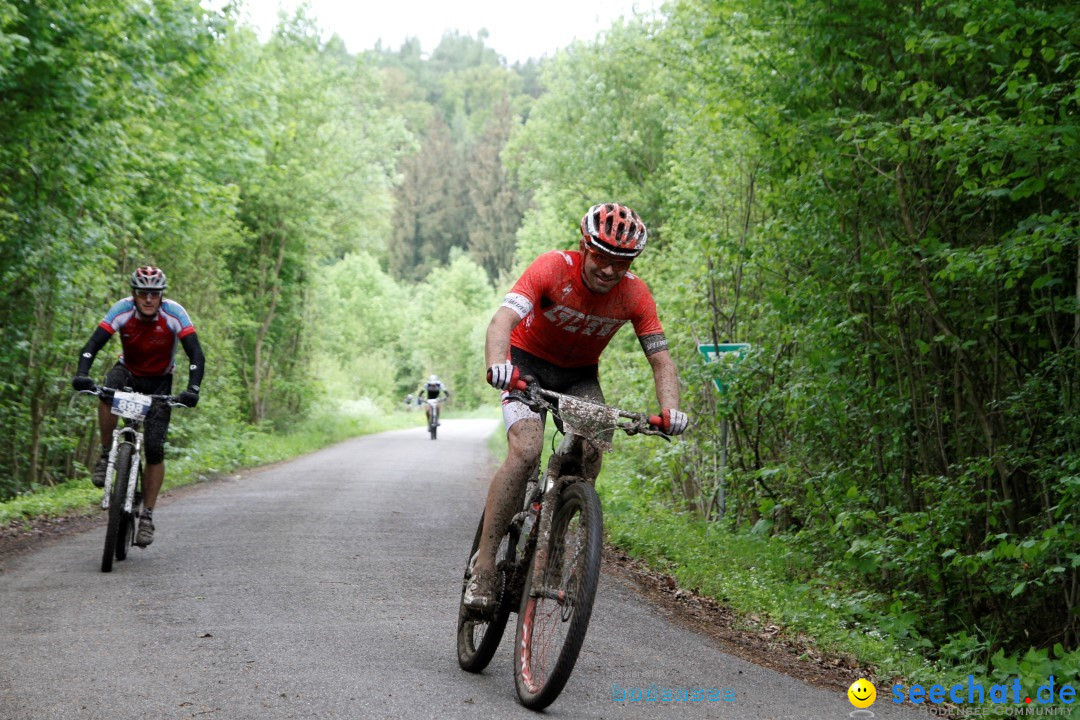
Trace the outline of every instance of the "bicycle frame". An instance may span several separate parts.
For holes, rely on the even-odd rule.
[[[514,672],[519,700],[527,707],[540,711],[560,695],[578,658],[593,609],[601,565],[603,521],[600,501],[592,487],[598,465],[592,462],[591,452],[611,450],[614,431],[667,436],[661,432],[662,418],[624,410],[520,382],[510,395],[542,415],[550,410],[565,434],[541,474],[537,467],[526,488],[523,508],[512,516],[504,537],[495,550],[497,591],[495,606],[481,611],[464,604],[482,538],[485,521],[483,515],[475,534],[462,583],[457,636],[458,663],[466,672],[480,672],[487,666],[497,649],[511,611],[519,613],[514,650]]]
[[[141,423],[133,423],[121,428],[116,428],[113,432],[113,440],[108,459],[105,478],[104,495],[101,506],[102,510],[109,509],[112,489],[115,479],[115,462],[119,451],[120,445],[126,442],[133,445],[132,461],[129,472],[129,478],[124,506],[124,511],[130,515],[133,510],[138,474],[141,465],[143,438]]]
[[[594,477],[564,475],[562,471],[563,465],[572,460],[580,462],[584,450],[585,438],[571,431],[566,434],[549,460],[541,486],[542,500],[535,530],[536,539],[535,550],[536,558],[532,565],[532,586],[536,592],[543,592],[542,581],[547,562],[548,543],[552,520],[558,499],[565,488],[575,482],[595,482]]]
[[[525,394],[517,394],[535,410],[549,410],[562,421],[565,434],[557,448],[550,457],[539,488],[542,498],[538,521],[530,534],[535,537],[535,543],[523,533],[518,546],[523,549],[532,543],[536,557],[532,564],[532,584],[534,595],[545,592],[542,584],[552,520],[558,499],[566,487],[577,482],[594,482],[596,478],[585,474],[583,461],[586,444],[591,444],[600,452],[607,452],[613,449],[609,433],[617,429],[629,435],[638,434],[658,435],[669,441],[668,435],[652,427],[661,419],[627,411],[577,397],[546,390],[537,386],[530,386]],[[535,502],[536,490],[527,491],[523,510],[515,515],[512,522],[522,524],[531,504]],[[575,462],[580,470],[577,475],[563,471]],[[521,560],[528,562],[527,553]],[[631,420],[626,423],[619,420]]]
[[[123,511],[129,514],[133,512],[137,481],[142,462],[142,453],[144,438],[143,429],[143,420],[123,411],[117,413],[124,421],[124,426],[115,428],[107,461],[104,492],[101,508],[106,511],[110,506],[112,489],[115,481],[115,465],[120,446],[125,443],[133,445],[132,461],[129,473],[129,478]],[[187,407],[181,403],[177,403],[170,395],[148,395],[140,393],[133,393],[151,401],[164,401],[172,407]],[[80,391],[80,394],[91,394],[101,399],[113,397],[118,390],[103,387],[92,390]],[[121,392],[130,393],[129,388]]]
[[[122,390],[105,387],[78,390],[79,394],[93,395],[108,406],[111,413],[124,419],[124,425],[113,428],[111,443],[106,457],[101,508],[108,512],[101,572],[112,572],[114,559],[122,561],[127,558],[129,548],[138,536],[140,525],[140,479],[143,467],[144,434],[143,425],[155,402],[163,402],[173,407],[182,405],[169,395],[157,395],[134,392],[129,388]],[[126,476],[117,477],[117,465],[123,455],[127,464]],[[114,497],[114,492],[122,491],[124,495]],[[117,482],[126,483],[117,488]]]
[[[427,403],[431,410],[431,415],[433,420],[437,420],[439,413],[439,409],[441,402],[439,399],[426,399],[425,403]]]

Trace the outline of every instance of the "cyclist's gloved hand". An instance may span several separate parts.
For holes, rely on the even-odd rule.
[[[688,425],[688,416],[683,412],[676,409],[666,409],[662,411],[663,425],[662,429],[666,434],[673,435],[677,435],[683,433],[686,429]]]
[[[75,375],[72,381],[72,386],[76,391],[93,390],[95,387],[95,383],[91,377],[84,375]]]
[[[176,401],[190,408],[194,408],[198,404],[199,398],[199,393],[191,389],[187,389],[180,393],[176,397]]]
[[[517,374],[513,365],[509,361],[504,363],[492,365],[487,372],[487,381],[493,387],[500,390],[506,390],[510,388],[512,381],[517,379]]]

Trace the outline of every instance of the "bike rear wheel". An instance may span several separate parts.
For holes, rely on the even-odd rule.
[[[496,592],[498,600],[493,613],[485,618],[464,605],[464,592],[470,577],[472,559],[478,549],[483,529],[484,518],[483,513],[476,531],[463,578],[458,622],[457,641],[458,660],[461,669],[478,674],[488,665],[499,645],[510,613],[511,600],[506,595],[506,590],[512,571],[519,530],[513,525],[501,542],[496,554],[497,564]]]
[[[124,510],[133,452],[133,446],[127,443],[123,443],[118,446],[114,470],[114,476],[109,501],[108,520],[101,566],[101,572],[111,572],[114,558],[121,559],[121,551],[126,557],[126,549],[122,551],[127,520]]]
[[[534,587],[533,565],[542,554],[539,547],[527,572],[519,615],[514,650],[515,682],[521,704],[535,710],[544,709],[558,697],[570,676],[583,643],[590,619],[599,577],[602,548],[602,518],[599,499],[591,484],[577,480],[562,490],[551,524],[541,587]]]

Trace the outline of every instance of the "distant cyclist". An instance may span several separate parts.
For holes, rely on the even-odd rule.
[[[73,387],[77,390],[91,390],[96,385],[88,374],[96,355],[112,336],[119,331],[122,352],[117,363],[106,373],[103,386],[114,389],[129,387],[134,391],[145,394],[171,395],[176,345],[182,345],[190,361],[187,389],[175,397],[177,401],[189,407],[197,406],[205,359],[196,332],[185,309],[179,303],[162,297],[167,286],[166,275],[157,267],[143,266],[134,271],[129,279],[133,295],[119,300],[110,308],[81,351]],[[134,544],[144,547],[152,543],[154,534],[153,511],[164,477],[164,447],[172,409],[165,403],[153,403],[144,423],[146,468],[143,484],[143,510]],[[101,454],[92,472],[92,483],[98,487],[104,487],[108,456],[117,419],[104,398],[97,408],[101,431]]]
[[[449,398],[450,394],[443,382],[439,379],[437,375],[433,374],[422,384],[418,398],[418,402],[425,400],[437,400],[441,402]],[[431,403],[424,402],[426,416],[429,423],[431,418]]]
[[[485,350],[490,385],[506,391],[516,374],[533,377],[543,388],[600,402],[604,400],[597,369],[600,355],[619,328],[630,321],[652,370],[656,396],[660,405],[664,433],[680,434],[687,428],[688,416],[678,409],[680,397],[677,374],[650,290],[640,278],[629,272],[632,261],[644,250],[648,230],[635,211],[618,203],[594,204],[581,220],[578,251],[552,251],[539,256],[522,274],[495,313],[487,330]],[[528,480],[535,477],[542,449],[545,417],[503,392],[503,415],[508,434],[508,455],[491,480],[485,506],[483,530],[472,575],[463,598],[467,606],[488,611],[494,603],[495,553],[516,509],[522,505]],[[590,446],[586,452],[586,476],[595,477],[600,468],[600,450]]]

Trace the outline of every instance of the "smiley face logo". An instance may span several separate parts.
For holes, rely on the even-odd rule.
[[[848,690],[848,698],[852,705],[857,708],[866,708],[873,704],[876,699],[876,689],[871,683],[861,678],[852,683]]]

